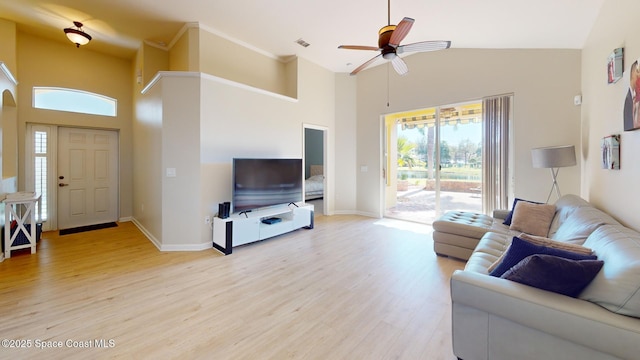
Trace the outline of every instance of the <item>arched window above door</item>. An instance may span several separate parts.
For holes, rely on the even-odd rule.
[[[117,100],[106,96],[80,90],[54,87],[33,87],[33,107],[40,109],[63,111],[115,117],[117,113]]]

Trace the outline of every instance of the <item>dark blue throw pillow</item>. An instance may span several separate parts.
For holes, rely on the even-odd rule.
[[[518,201],[525,201],[531,203],[537,204],[541,204],[543,203],[517,198],[515,198],[511,209],[508,214],[504,220],[503,224],[506,225],[510,226],[512,221],[513,213],[515,209],[515,207]]]
[[[494,270],[490,274],[491,276],[500,277],[508,270],[525,258],[531,255],[540,254],[551,255],[574,260],[595,260],[598,258],[594,255],[585,255],[568,251],[534,244],[514,236],[512,242],[504,255],[502,260]]]
[[[591,282],[601,269],[605,262],[598,260],[572,260],[550,255],[544,255],[538,254],[528,256],[506,272],[500,277],[513,281],[545,290],[573,297],[577,297],[587,285]]]

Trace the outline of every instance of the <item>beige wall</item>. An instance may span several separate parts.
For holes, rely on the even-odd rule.
[[[163,209],[162,188],[162,120],[163,114],[162,91],[162,83],[158,83],[143,94],[136,94],[136,101],[135,112],[132,129],[133,135],[133,192],[132,196],[133,217],[134,221],[159,248],[162,244]]]
[[[327,151],[326,170],[329,195],[325,199],[327,211],[332,214],[334,208],[333,199],[343,193],[347,199],[355,196],[351,186],[338,187],[334,181],[336,97],[335,74],[307,61],[294,58],[283,62],[188,24],[177,37],[168,53],[169,71],[160,73],[140,95],[141,85],[135,86],[134,147],[135,158],[133,208],[134,220],[161,250],[193,250],[211,247],[211,228],[204,223],[205,216],[214,216],[218,203],[231,200],[231,162],[234,157],[303,157],[303,123],[327,128]],[[164,55],[145,46],[135,57],[136,70],[141,69],[146,79],[153,65],[160,71]],[[343,116],[349,135],[346,158],[355,158],[354,147],[355,129],[353,117]],[[355,83],[353,79],[346,95],[355,100]],[[166,175],[167,168],[175,168],[177,176],[169,179]],[[352,101],[348,107],[354,115],[355,105]],[[355,200],[348,206],[355,210]],[[197,65],[193,60],[195,53],[198,59]]]
[[[132,215],[132,116],[132,61],[105,55],[91,51],[90,46],[78,48],[69,43],[51,41],[20,32],[17,33],[17,58],[20,65],[17,76],[18,80],[18,134],[19,164],[25,163],[25,131],[27,123],[35,123],[119,130],[119,189],[120,193],[119,204],[119,216],[124,219]],[[108,96],[118,100],[118,113],[116,117],[109,117],[36,109],[32,108],[32,86],[49,86],[78,89]],[[25,170],[22,164],[18,172],[19,189],[24,189]]]
[[[179,33],[169,52],[169,70],[174,71],[199,71],[199,58],[198,54],[199,40],[199,29],[185,25],[181,33]]]
[[[356,106],[357,102],[356,92],[357,84],[357,77],[350,76],[347,74],[335,74],[336,87],[335,98],[336,107],[335,122],[335,151],[336,155],[335,170],[335,213],[349,214],[356,213],[357,205],[356,197],[357,179],[357,135],[356,120],[357,110]]]
[[[140,85],[137,89],[138,90],[142,89],[142,87],[150,82],[156,75],[160,71],[170,71],[169,58],[169,52],[165,50],[143,43],[141,48],[141,52],[137,55],[138,61],[137,60],[136,76],[138,73],[142,75],[142,81]]]
[[[626,225],[639,230],[640,196],[637,185],[640,178],[640,162],[638,158],[640,151],[640,130],[625,132],[623,128],[623,106],[629,83],[629,66],[640,57],[640,22],[637,17],[640,12],[640,3],[636,0],[606,0],[599,16],[583,50],[582,57],[582,90],[583,94],[582,117],[582,143],[580,155],[583,161],[582,181],[583,191],[582,195],[600,208],[608,212]],[[621,134],[621,169],[617,171],[602,169],[600,165],[600,139],[611,134]],[[625,71],[623,79],[614,84],[607,84],[606,65],[608,55],[617,47],[624,47],[624,67]]]
[[[200,74],[196,73],[190,73],[183,75],[163,77],[162,82],[162,158],[160,179],[162,179],[162,244],[163,250],[183,250],[200,243],[211,246],[211,235],[205,239],[200,235],[204,225],[204,215],[198,215],[198,210],[203,199],[200,193],[200,182],[202,181],[200,173],[200,126],[201,118],[209,116],[200,112],[201,95]],[[170,178],[167,174],[167,169],[175,169],[176,176]]]
[[[152,81],[157,78],[158,71],[169,70],[169,52],[144,43],[136,54],[134,61],[136,77],[138,73],[142,74],[142,81],[139,85],[136,80],[133,89],[133,100],[135,104],[132,123],[133,143],[133,181],[132,208],[133,220],[159,249],[162,245],[163,213],[162,184],[159,180],[162,176],[162,151],[163,85],[159,83],[149,89],[142,95],[142,90]]]
[[[250,46],[237,43],[217,34],[211,29],[202,27],[197,23],[187,23],[173,41],[169,53],[169,71],[191,71],[204,73],[293,98],[297,98],[297,61],[295,57],[284,61]]]
[[[200,29],[186,26],[169,51],[168,58],[170,71],[161,73],[148,85],[143,94],[135,93],[136,104],[134,124],[134,220],[161,250],[191,250],[209,248],[211,241],[211,228],[204,224],[204,217],[215,215],[218,203],[231,200],[231,158],[236,157],[302,157],[303,123],[328,127],[328,147],[327,172],[328,182],[333,189],[335,94],[335,74],[303,60],[293,59],[284,63]],[[142,73],[147,75],[150,62],[149,56],[162,58],[162,54],[150,52],[145,48],[137,53],[136,68],[143,68]],[[176,169],[176,177],[166,177],[167,167]],[[331,196],[326,201],[330,212],[334,209]],[[197,67],[193,61],[194,53],[199,54]],[[295,94],[295,98],[280,93]]]
[[[272,57],[267,56],[214,34],[204,29],[199,30],[199,63],[200,67],[198,71],[269,91],[274,93],[291,96],[287,91],[287,73],[286,64]]]
[[[16,51],[17,53],[16,44],[16,23],[4,19],[0,19],[0,62],[4,63],[11,73],[15,76],[17,75],[17,60]]]
[[[285,63],[285,72],[284,79],[281,79],[285,85],[283,95],[293,98],[298,98],[298,57],[294,57]]]
[[[18,172],[18,120],[16,102],[10,89],[4,89],[1,107],[1,114],[2,144],[1,167],[2,171],[1,176],[2,179],[12,178],[17,180]]]
[[[18,160],[17,107],[17,86],[13,81],[17,75],[16,24],[0,18],[0,58],[4,71],[0,71],[0,92],[2,95],[0,106],[0,140],[1,144],[0,149],[0,181],[0,193],[13,192],[17,191]],[[4,212],[0,212],[1,217]]]
[[[294,99],[206,74],[191,72],[163,72],[138,99],[136,109],[134,153],[135,157],[135,180],[134,219],[162,250],[192,250],[208,248],[211,242],[211,228],[204,224],[204,217],[214,215],[220,202],[231,200],[231,162],[234,157],[303,157],[303,123],[328,127],[328,157],[326,162],[328,182],[333,187],[333,169],[335,158],[335,78],[333,73],[303,60],[298,60],[299,78],[305,79],[298,90],[300,98]],[[166,168],[176,169],[176,177],[166,177]],[[333,193],[326,200],[330,213],[333,209]]]
[[[231,200],[231,165],[233,157],[303,157],[303,124],[322,126],[328,128],[328,154],[326,162],[327,181],[331,189],[326,199],[329,214],[334,212],[334,199],[341,196],[333,187],[335,174],[333,168],[343,161],[335,153],[336,144],[335,107],[335,78],[332,72],[299,58],[298,63],[299,91],[299,99],[294,99],[210,77],[205,77],[202,82],[201,125],[200,141],[201,145],[200,153],[202,170],[202,219],[205,215],[217,213],[217,203]],[[210,240],[210,233],[203,233],[204,239]]]
[[[15,81],[15,75],[1,63],[0,74],[0,194],[11,193],[17,191],[17,149],[17,112],[16,101],[17,85]],[[0,205],[0,225],[4,225],[4,207]]]
[[[382,216],[381,188],[382,184],[381,165],[382,127],[379,115],[389,113],[480,99],[487,96],[509,93],[514,93],[514,132],[513,143],[515,150],[514,188],[515,196],[536,200],[545,201],[552,181],[547,169],[532,169],[530,151],[533,147],[580,143],[580,108],[573,105],[573,97],[580,93],[580,50],[488,50],[450,49],[445,51],[417,54],[405,58],[409,68],[409,75],[400,78],[391,70],[389,88],[387,93],[387,65],[381,65],[358,74],[357,87],[357,210],[361,213],[374,216]],[[561,170],[559,181],[563,193],[580,194],[580,165]],[[360,172],[360,166],[367,166],[368,172]]]

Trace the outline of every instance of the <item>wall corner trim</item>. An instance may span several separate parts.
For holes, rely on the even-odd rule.
[[[18,81],[5,64],[4,62],[0,62],[0,70],[2,71],[9,81],[11,81],[14,85],[18,85]]]
[[[298,99],[287,96],[251,86],[236,82],[226,79],[204,73],[196,72],[172,71],[159,71],[154,77],[141,91],[141,95],[147,93],[162,77],[198,77],[204,80],[217,82],[223,84],[258,93],[294,103],[298,102]]]

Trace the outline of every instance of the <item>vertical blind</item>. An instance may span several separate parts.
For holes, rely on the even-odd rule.
[[[511,117],[511,109],[512,95],[505,95],[503,96],[488,97],[483,99],[483,120],[484,143],[483,150],[483,170],[484,174],[483,189],[483,212],[490,215],[494,209],[508,209],[509,161],[509,137]]]

